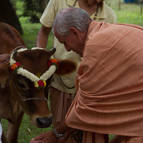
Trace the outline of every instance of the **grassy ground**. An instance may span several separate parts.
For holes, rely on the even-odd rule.
[[[21,18],[21,23],[23,28],[24,34],[23,33],[23,38],[28,48],[35,47],[36,45],[36,37],[38,33],[38,29],[39,30],[41,26],[40,23],[36,24],[30,23],[29,24],[28,19]],[[47,48],[51,48],[52,46],[53,41],[52,38],[53,37],[52,34],[51,32],[50,37],[48,40],[48,44]]]
[[[141,13],[141,5],[137,4],[131,4],[127,3],[129,4],[123,3],[121,0],[121,4],[119,7],[118,1],[120,0],[109,0],[112,8],[114,9],[117,15],[118,23],[122,23],[135,24],[143,26],[143,13]]]
[[[140,6],[135,4],[126,4],[122,3],[121,6],[121,10],[119,10],[118,1],[119,0],[109,0],[112,8],[114,9],[117,15],[118,19],[118,23],[122,23],[137,24],[143,26],[143,14],[140,13]],[[18,141],[20,142],[18,143],[29,143],[30,139],[35,136],[41,134],[39,133],[44,132],[50,129],[39,129],[33,126],[29,123],[29,120],[27,115],[25,115],[23,119],[22,124],[20,128]],[[24,32],[23,38],[28,47],[30,48],[35,46],[36,36],[40,27],[40,24],[31,24],[28,19],[29,18],[25,18],[21,17],[20,19]],[[4,129],[8,128],[7,127],[7,121],[2,120],[2,124]],[[52,45],[52,39],[50,36],[48,47],[51,47]],[[19,11],[18,11],[19,13],[21,12]]]

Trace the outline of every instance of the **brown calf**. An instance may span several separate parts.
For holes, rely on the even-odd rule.
[[[21,37],[17,31],[12,27],[4,23],[0,23],[0,117],[8,120],[9,122],[7,135],[7,139],[6,143],[17,143],[18,130],[22,119],[23,113],[29,114],[32,125],[33,124],[40,128],[47,127],[51,124],[51,120],[52,120],[50,112],[47,106],[48,87],[50,83],[52,75],[49,75],[51,71],[50,67],[58,64],[50,60],[50,58],[55,51],[55,49],[51,50],[52,51],[47,51],[41,48],[34,48],[30,50],[26,49],[26,47]],[[63,74],[68,73],[75,69],[75,65],[72,63],[66,61],[58,62],[59,68],[56,73]],[[52,74],[55,73],[52,68]]]

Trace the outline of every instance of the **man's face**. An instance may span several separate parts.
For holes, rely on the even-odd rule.
[[[78,33],[75,33],[71,31],[70,31],[68,35],[64,36],[59,35],[56,31],[54,33],[56,37],[59,41],[61,43],[63,43],[67,51],[71,51],[71,50],[82,56],[82,54],[83,50],[82,50],[84,46],[84,43],[82,42],[85,42],[78,37],[80,36],[76,34]]]

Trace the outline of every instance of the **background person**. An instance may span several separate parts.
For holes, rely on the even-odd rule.
[[[53,22],[57,13],[61,10],[65,8],[72,7],[79,7],[85,9],[89,14],[91,18],[97,21],[103,21],[113,23],[117,22],[116,21],[116,15],[112,9],[106,5],[104,1],[102,0],[50,0],[40,20],[40,21],[42,25],[37,37],[37,46],[39,47],[46,48],[48,40],[49,34],[52,28]],[[51,108],[53,116],[53,121],[54,127],[57,127],[62,120],[63,122],[66,113],[75,95],[76,90],[75,89],[75,82],[76,72],[64,76],[60,76],[54,75],[52,86],[50,89],[50,94]],[[64,47],[63,43],[62,45],[54,36],[54,47],[56,47],[56,53],[54,54],[54,58],[61,60],[63,59],[67,59],[72,60],[76,63],[77,63],[77,69],[81,59],[79,55],[72,51],[68,52],[67,51]],[[73,138],[71,138],[73,137],[69,138],[69,143],[75,142]],[[89,136],[91,135],[87,135],[87,137]]]

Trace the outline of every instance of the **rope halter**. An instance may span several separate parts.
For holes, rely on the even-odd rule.
[[[50,78],[55,72],[57,68],[57,65],[58,63],[56,59],[50,59],[48,64],[49,64],[49,69],[39,77],[27,70],[22,67],[20,63],[15,60],[14,57],[15,52],[14,50],[11,54],[10,59],[10,63],[11,69],[16,71],[16,73],[25,77],[34,83],[34,86],[38,88],[39,87],[46,87],[46,80]],[[30,49],[25,48],[20,48],[22,49],[18,49],[16,52],[18,53],[23,52],[29,50]],[[34,51],[33,50],[41,49],[39,50],[44,50],[46,49],[35,47],[31,49],[30,50]]]

